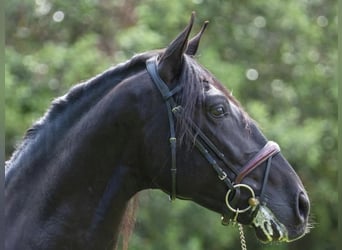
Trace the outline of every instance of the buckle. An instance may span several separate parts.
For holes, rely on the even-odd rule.
[[[218,174],[218,178],[222,181],[227,178],[227,176],[226,172],[222,171],[222,172],[219,176]],[[221,174],[222,174],[222,175],[221,176]]]

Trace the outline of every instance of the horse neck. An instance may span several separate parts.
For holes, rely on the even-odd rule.
[[[50,122],[46,121],[43,127],[33,139],[25,143],[26,145],[13,161],[12,172],[8,177],[5,190],[7,198],[6,210],[7,228],[9,237],[6,244],[23,244],[11,248],[24,249],[29,243],[35,249],[64,249],[69,247],[73,249],[106,249],[114,244],[126,206],[130,198],[138,191],[144,188],[143,184],[138,182],[137,177],[141,176],[137,166],[140,161],[137,157],[139,136],[134,128],[128,129],[124,121],[120,122],[119,112],[104,107],[120,107],[119,103],[112,103],[107,105],[108,100],[121,100],[112,96],[104,95],[102,99],[109,99],[100,101],[88,112],[84,112],[68,124],[68,128],[57,129],[62,125],[63,115]],[[13,196],[8,196],[15,192]]]

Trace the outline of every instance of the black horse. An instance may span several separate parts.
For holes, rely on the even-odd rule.
[[[206,23],[199,34],[188,41],[194,18],[193,14],[190,23],[166,49],[136,55],[128,61],[108,70],[86,82],[76,85],[65,95],[56,99],[45,115],[28,130],[23,141],[6,165],[5,198],[5,226],[6,230],[5,245],[7,250],[30,249],[112,249],[116,244],[121,222],[129,200],[138,192],[145,189],[158,188],[169,194],[172,199],[178,198],[191,200],[207,208],[223,215],[223,224],[233,221],[254,227],[258,238],[263,241],[294,241],[308,232],[309,199],[301,182],[294,170],[282,155],[276,143],[268,141],[230,93],[205,69],[193,59]]]

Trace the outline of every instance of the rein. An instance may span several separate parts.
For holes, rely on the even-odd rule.
[[[217,173],[220,180],[223,181],[228,188],[225,201],[229,210],[235,214],[233,221],[236,222],[238,215],[258,206],[263,200],[264,191],[267,183],[272,159],[272,157],[280,151],[278,144],[272,141],[268,141],[264,147],[239,170],[229,165],[225,156],[191,119],[185,119],[188,125],[195,133],[191,133],[191,136],[194,140],[195,146]],[[146,67],[149,74],[160,93],[166,105],[170,130],[170,136],[169,138],[171,154],[171,179],[172,183],[170,197],[171,201],[176,199],[176,178],[177,174],[176,159],[176,146],[175,117],[178,117],[182,111],[182,107],[177,104],[174,99],[173,96],[180,91],[182,87],[179,85],[170,90],[165,82],[159,76],[157,64],[157,57],[152,57],[146,61]],[[257,199],[255,196],[254,190],[249,186],[241,183],[245,177],[264,162],[266,162],[266,167],[260,191]],[[239,197],[241,189],[245,189],[251,193],[251,196],[248,201],[249,205],[245,208],[235,208],[231,203],[236,203],[236,199]],[[212,153],[224,163],[225,167],[233,172],[236,177],[233,181],[229,179],[227,173],[219,165],[211,153]]]

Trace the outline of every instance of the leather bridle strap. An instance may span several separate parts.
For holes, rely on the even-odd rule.
[[[218,174],[218,178],[222,181],[227,185],[228,189],[232,190],[234,189],[234,185],[228,177],[226,172],[221,168],[213,157],[205,147],[198,139],[195,139],[195,145],[196,147],[200,152],[213,168],[216,172]],[[202,140],[204,139],[200,137]],[[193,135],[190,136],[194,137]]]
[[[176,174],[177,170],[176,165],[176,142],[175,125],[173,113],[173,109],[177,106],[172,96],[177,93],[181,88],[179,86],[174,89],[170,91],[168,87],[160,77],[158,71],[157,67],[156,58],[154,57],[146,61],[147,70],[156,86],[161,94],[165,103],[167,107],[168,118],[170,130],[170,135],[169,140],[171,152],[171,178],[172,184],[170,197],[171,201],[176,199]]]
[[[190,119],[185,118],[190,127],[192,127],[195,132],[197,136],[192,135],[196,143],[199,140],[196,139],[196,137],[200,138],[203,142],[203,143],[207,145],[207,146],[219,159],[223,161],[223,163],[236,175],[234,176],[238,176],[239,171],[232,165],[228,163],[228,161],[224,154],[220,151],[217,148],[214,144],[202,131],[194,122]],[[198,144],[202,144],[200,143],[198,142]],[[196,144],[197,148],[198,148],[197,144]]]
[[[251,172],[262,163],[269,159],[274,155],[279,152],[280,152],[280,148],[278,144],[272,141],[268,141],[264,147],[250,160],[246,163],[240,171],[240,172],[235,179],[235,183],[238,184]]]
[[[264,147],[251,159],[243,166],[240,172],[235,179],[234,183],[236,184],[240,184],[245,177],[264,162],[267,161],[266,163],[266,167],[263,178],[261,189],[259,195],[259,201],[262,202],[265,189],[268,179],[271,164],[272,158],[274,155],[280,152],[280,148],[278,144],[277,143],[272,141],[268,141]]]

